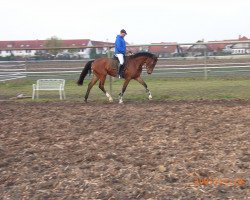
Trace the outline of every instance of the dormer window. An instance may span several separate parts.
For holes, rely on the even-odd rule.
[[[31,45],[26,45],[26,47],[29,47]]]
[[[10,48],[13,46],[10,44],[8,44],[7,47]]]

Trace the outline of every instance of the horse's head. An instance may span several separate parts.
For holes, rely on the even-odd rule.
[[[158,60],[158,59],[154,54],[152,57],[148,57],[146,61],[145,62],[146,70],[147,68],[147,73],[150,74],[152,73],[156,64]]]
[[[153,71],[158,59],[157,56],[149,52],[139,52],[135,54],[130,56],[129,58],[133,60],[133,59],[137,59],[133,65],[134,67],[134,65],[138,67],[140,67],[145,66],[148,74],[151,74]],[[141,74],[141,69],[140,72]],[[137,71],[138,73],[138,70]]]

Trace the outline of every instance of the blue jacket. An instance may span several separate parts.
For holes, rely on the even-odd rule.
[[[115,43],[115,54],[124,54],[125,56],[126,50],[126,43],[123,37],[119,35],[117,35]]]

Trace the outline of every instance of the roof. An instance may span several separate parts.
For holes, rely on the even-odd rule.
[[[113,46],[114,44],[115,43],[109,42],[97,41],[93,41],[91,40],[92,45],[95,46]]]
[[[61,40],[63,45],[61,45],[65,47],[76,46],[87,46],[90,41],[90,39],[73,39],[71,40]]]
[[[210,49],[215,51],[224,49],[226,45],[227,46],[229,44],[209,44],[206,46]]]
[[[215,44],[207,44],[208,50],[213,51],[220,51],[225,48],[225,47],[229,45],[234,46],[233,44],[221,44],[217,43]],[[223,40],[215,41],[207,41],[210,42],[229,42],[231,41],[235,42],[243,40],[248,40],[248,38],[244,36],[242,38],[240,35],[238,39]],[[196,49],[197,50],[206,48],[205,47],[205,45],[200,45],[198,41],[197,44],[192,45],[189,49],[193,49],[194,50]]]
[[[46,40],[21,40],[19,41],[0,41],[0,48],[38,48],[43,46],[45,41]]]
[[[163,42],[159,43],[150,43],[155,46],[149,46],[149,52],[156,53],[175,53],[178,47],[177,43],[168,43]],[[166,46],[163,45],[166,44]],[[159,46],[160,45],[162,46]]]
[[[13,48],[33,48],[38,49],[44,47],[45,44],[47,40],[19,40],[17,41],[0,41],[0,49]],[[61,40],[62,42],[62,46],[64,47],[81,46],[87,46],[90,40],[88,39],[74,39],[72,40]]]

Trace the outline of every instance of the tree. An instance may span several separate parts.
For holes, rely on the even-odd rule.
[[[93,47],[90,51],[90,58],[92,59],[96,59],[97,57],[96,49],[94,48]]]
[[[52,36],[52,37],[47,39],[45,43],[45,47],[49,48],[53,48],[50,50],[48,50],[48,52],[54,55],[55,55],[62,51],[63,50],[57,49],[52,49],[55,48],[53,47],[58,48],[62,47],[62,43],[61,39],[60,39],[56,36]]]

